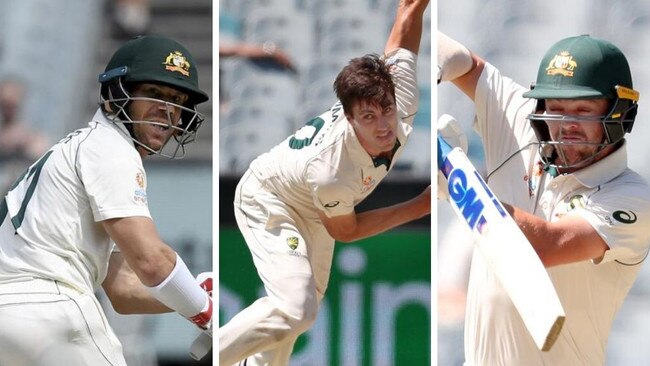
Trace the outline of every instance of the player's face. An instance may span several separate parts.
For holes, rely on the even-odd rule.
[[[565,161],[556,163],[572,165],[590,158],[599,150],[598,144],[604,142],[604,129],[602,124],[598,121],[578,121],[569,119],[564,121],[547,121],[552,141],[563,142],[559,147],[564,156]],[[590,99],[578,100],[556,99],[546,99],[546,113],[556,115],[588,117],[593,117],[605,115],[608,109],[608,100],[604,99]],[[593,160],[589,162],[592,163],[607,155],[614,147],[608,147]]]
[[[156,151],[160,149],[173,135],[174,130],[168,127],[171,125],[177,126],[181,115],[181,109],[178,105],[184,104],[188,100],[188,95],[171,87],[146,83],[142,83],[137,85],[131,93],[132,97],[151,98],[151,99],[141,99],[133,100],[129,107],[129,115],[134,122],[133,131],[136,139],[141,143]],[[142,147],[137,147],[141,154],[147,153]],[[137,121],[154,122],[152,123],[141,123]],[[160,101],[170,102],[164,103]]]
[[[345,115],[352,124],[356,134],[363,148],[372,156],[376,156],[382,153],[391,151],[396,143],[397,125],[397,117],[396,106],[394,98],[391,97],[388,104],[384,106],[374,103],[370,103],[366,101],[360,101],[353,104],[351,114]]]

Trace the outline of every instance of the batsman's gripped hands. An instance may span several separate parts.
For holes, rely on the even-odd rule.
[[[192,358],[196,360],[200,360],[209,352],[212,347],[212,302],[213,280],[213,276],[212,272],[203,272],[196,276],[197,283],[199,283],[200,287],[204,289],[208,295],[209,303],[209,309],[208,307],[209,314],[206,313],[203,319],[208,318],[207,322],[197,322],[193,320],[200,315],[205,313],[203,312],[194,317],[190,318],[191,321],[203,330],[192,343],[189,353]]]
[[[204,272],[199,274],[196,278],[197,282],[199,282],[200,287],[205,290],[208,295],[208,300],[206,305],[202,311],[198,314],[189,318],[189,320],[203,330],[212,330],[212,312],[213,310],[212,297],[213,279],[212,272]]]

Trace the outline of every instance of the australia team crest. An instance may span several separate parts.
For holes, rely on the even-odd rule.
[[[546,69],[547,75],[555,75],[560,74],[567,77],[573,77],[575,68],[578,66],[577,62],[574,60],[572,55],[567,51],[562,51],[553,58],[549,63]]]
[[[165,65],[165,69],[171,71],[175,72],[179,72],[185,76],[190,76],[190,68],[191,66],[184,55],[179,51],[173,51],[168,55],[163,63]]]

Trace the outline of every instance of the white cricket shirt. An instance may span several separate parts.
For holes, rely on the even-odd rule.
[[[109,122],[98,109],[88,127],[73,132],[53,146],[43,157],[29,168],[28,172],[6,196],[8,213],[0,225],[0,282],[18,280],[27,277],[36,277],[58,280],[87,293],[92,292],[102,283],[106,275],[109,257],[114,245],[100,221],[112,218],[138,216],[151,217],[147,205],[146,176],[141,159],[123,125]]]
[[[526,89],[503,76],[491,64],[487,64],[477,84],[475,101],[477,114],[474,127],[481,136],[485,146],[487,171],[492,173],[487,183],[501,200],[551,221],[558,220],[567,215],[579,215],[590,223],[610,247],[601,262],[586,261],[547,268],[566,313],[566,321],[557,341],[550,351],[542,352],[538,349],[505,291],[476,249],[473,254],[468,297],[465,330],[465,356],[467,365],[526,365],[604,365],[606,344],[614,317],[637,276],[639,264],[646,256],[650,245],[650,188],[638,174],[627,168],[626,145],[598,162],[571,174],[554,177],[542,170],[536,145],[527,145],[537,139],[526,117],[534,109],[535,101],[521,97]]]

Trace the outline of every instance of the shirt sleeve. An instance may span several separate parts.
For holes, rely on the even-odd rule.
[[[625,186],[626,192],[619,188],[606,188],[599,191],[589,198],[589,203],[583,208],[576,212],[588,221],[603,239],[609,247],[600,263],[618,261],[624,264],[636,264],[647,255],[650,244],[650,200],[647,195],[640,191],[634,186],[618,184],[619,187]]]
[[[524,98],[522,94],[527,90],[509,78],[504,76],[493,65],[486,63],[483,71],[477,82],[474,101],[476,110],[476,117],[473,124],[473,128],[480,136],[486,151],[486,162],[489,172],[492,166],[498,166],[513,153],[513,147],[524,146],[536,137],[526,117],[533,111],[536,101],[532,99]]]
[[[316,160],[310,164],[307,170],[307,180],[311,188],[313,202],[316,208],[324,213],[328,217],[332,217],[344,215],[354,212],[354,199],[353,188],[342,179],[342,172],[338,171],[333,167],[328,164],[324,163],[320,160]]]
[[[407,124],[412,125],[416,113],[418,108],[419,96],[419,92],[417,84],[416,71],[416,61],[417,55],[409,50],[399,48],[385,56],[385,62],[389,65],[395,84],[395,93],[397,108],[401,118]]]
[[[111,149],[108,142],[99,142],[94,139],[93,143],[87,143],[81,146],[77,162],[77,170],[84,185],[95,221],[97,222],[113,218],[138,216],[151,217],[148,207],[146,188],[147,181],[145,172],[139,155],[131,147],[118,144]],[[132,150],[120,149],[120,147],[126,147]]]

